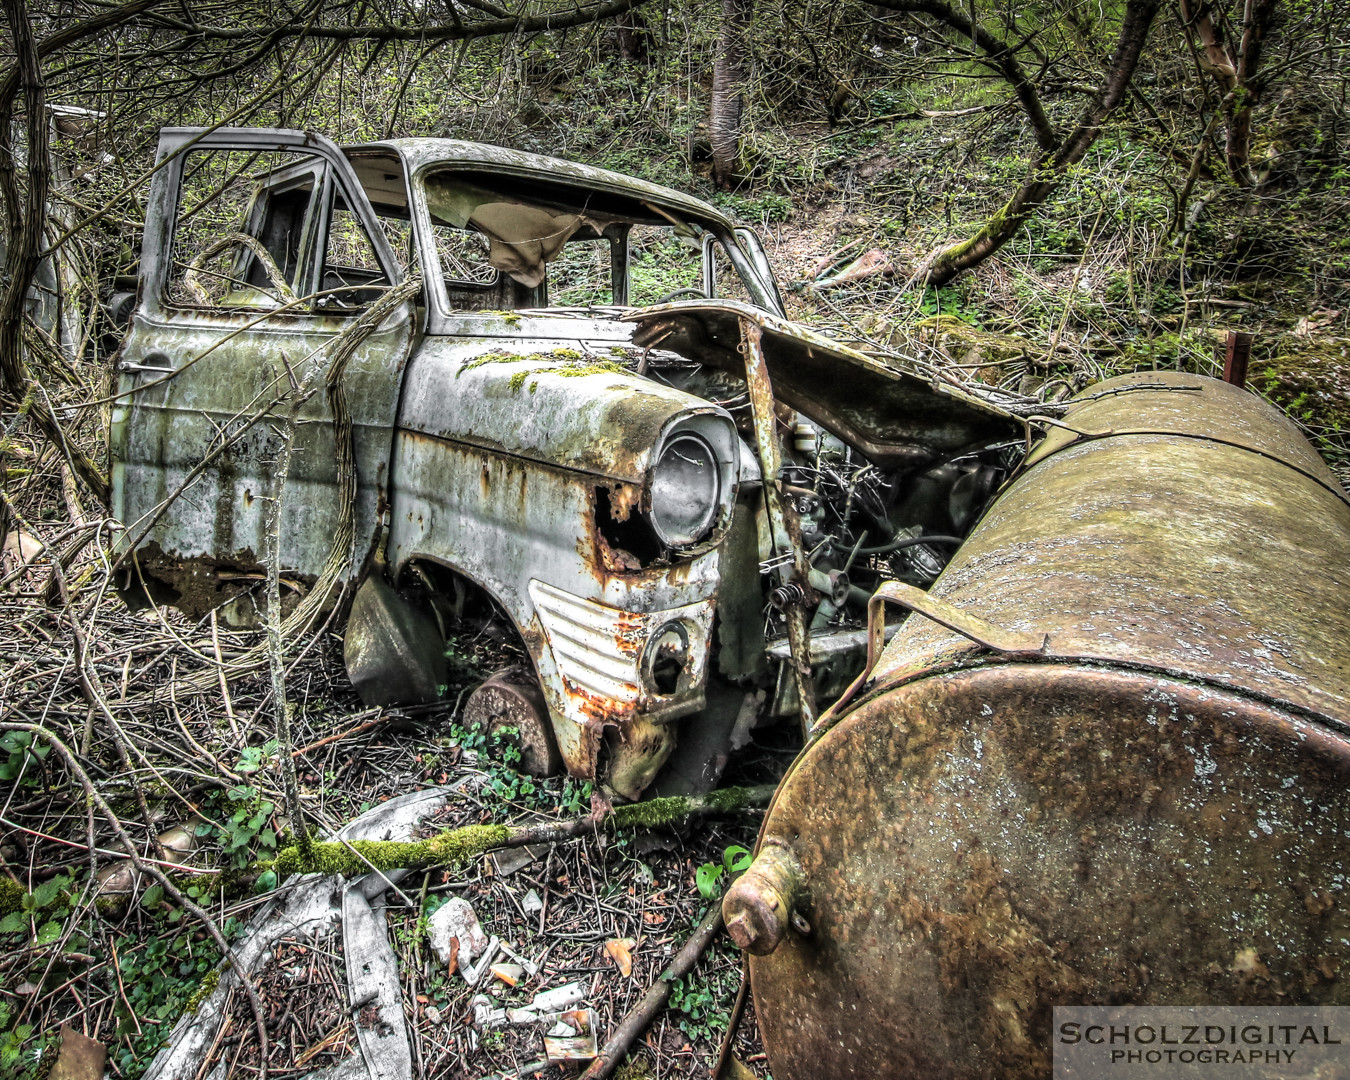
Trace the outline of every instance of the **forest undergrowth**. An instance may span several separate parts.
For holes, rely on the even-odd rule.
[[[348,143],[397,134],[479,139],[600,165],[697,193],[763,234],[792,317],[897,364],[961,382],[991,383],[1052,404],[1118,372],[1161,369],[1219,375],[1230,331],[1254,335],[1248,385],[1295,420],[1343,481],[1350,484],[1350,167],[1344,84],[1290,77],[1260,105],[1254,148],[1265,182],[1255,189],[1232,184],[1195,120],[1201,91],[1166,41],[1136,75],[1139,90],[1039,212],[992,258],[937,290],[914,278],[933,247],[968,235],[1002,206],[1034,147],[1033,134],[1002,84],[971,78],[972,62],[933,56],[926,30],[859,22],[810,48],[784,7],[760,10],[743,140],[743,177],[727,187],[714,184],[706,151],[710,56],[719,18],[713,5],[653,12],[642,62],[616,57],[612,26],[468,44],[420,57],[411,47],[353,47],[314,80],[208,82],[191,98],[147,91],[138,100],[71,59],[49,76],[53,100],[102,113],[68,117],[55,141],[51,232],[62,233],[109,206],[71,245],[61,340],[29,327],[26,345],[37,388],[0,414],[4,552],[0,567],[0,1077],[44,1077],[67,1021],[107,1047],[109,1076],[139,1077],[177,1020],[211,989],[222,953],[280,883],[266,863],[292,836],[266,670],[238,663],[255,655],[263,635],[156,607],[130,611],[112,586],[118,522],[71,466],[70,446],[103,468],[118,328],[107,306],[134,274],[155,129],[162,124],[234,122],[309,127]],[[561,981],[581,980],[605,1031],[618,1022],[724,887],[738,848],[752,846],[759,817],[750,812],[681,829],[556,845],[509,872],[489,854],[464,867],[415,874],[391,900],[391,932],[404,967],[403,998],[422,1075],[485,1076],[533,1065],[537,1049],[509,1029],[471,1037],[472,992],[427,960],[424,922],[451,895],[470,900],[487,929],[540,963],[540,973],[501,999],[508,1004]],[[286,646],[285,677],[301,806],[311,829],[328,833],[375,804],[422,786],[458,784],[449,824],[571,819],[592,809],[589,786],[519,776],[483,738],[459,727],[463,692],[501,663],[501,635],[485,622],[455,640],[457,680],[438,707],[365,710],[344,674],[340,624],[328,623]],[[334,1063],[354,1038],[334,943],[286,939],[258,983],[272,1047],[271,1076]],[[713,948],[622,1068],[627,1078],[706,1075],[740,982],[740,961],[726,941]],[[732,763],[729,782],[772,783],[792,758],[792,738],[769,732]],[[254,1011],[239,997],[216,1058],[245,1064],[258,1056]],[[1069,84],[1045,96],[1051,120],[1067,125],[1083,93]],[[750,1010],[735,1050],[761,1076],[767,1069]],[[60,422],[63,448],[29,421],[38,398]],[[141,854],[140,872],[127,866],[120,829]],[[297,981],[317,989],[288,1008]],[[607,942],[631,953],[626,974]]]

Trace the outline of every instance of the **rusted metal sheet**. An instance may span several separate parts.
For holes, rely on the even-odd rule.
[[[1343,600],[1350,585],[1350,508],[1334,476],[1287,418],[1252,395],[1216,380],[1178,374],[1142,373],[1104,383],[1064,418],[1069,428],[1057,429],[1036,449],[1023,476],[993,506],[931,591],[933,595],[1009,630],[1038,630],[1050,635],[1045,653],[1176,673],[1343,723],[1350,694],[1350,623]],[[881,685],[980,651],[976,644],[927,620],[914,620],[885,653],[873,677]]]
[[[1228,331],[1223,376],[1224,381],[1239,387],[1245,386],[1248,364],[1254,335],[1248,332]]]
[[[481,728],[493,734],[509,729],[514,733],[513,740],[521,755],[520,770],[534,776],[546,777],[556,775],[562,767],[548,710],[532,668],[512,667],[495,672],[472,693],[465,704],[463,722],[466,729]]]
[[[718,579],[719,543],[727,528],[740,467],[739,441],[728,414],[687,394],[615,371],[572,376],[567,361],[531,352],[526,342],[519,355],[492,352],[489,363],[465,349],[425,349],[410,367],[394,457],[390,560],[397,572],[416,559],[448,566],[487,589],[515,623],[537,667],[562,760],[574,775],[594,778],[601,747],[610,732],[610,787],[630,797],[640,794],[675,745],[673,722],[703,708],[709,640]],[[629,550],[622,527],[649,499],[646,480],[664,445],[690,432],[707,442],[716,454],[726,494],[710,537],[673,560],[647,560],[642,550]],[[669,686],[657,677],[661,639],[669,634],[678,653]]]
[[[693,300],[647,308],[624,317],[638,326],[632,341],[642,347],[659,341],[661,347],[737,374],[745,368],[738,350],[744,320],[760,326],[766,365],[776,399],[823,425],[877,464],[887,468],[920,466],[962,449],[1020,435],[1024,429],[1006,410],[965,390],[942,383],[931,383],[770,313],[734,302]]]
[[[802,920],[770,954],[750,958],[757,1009],[775,1077],[1042,1077],[1049,1074],[1051,1009],[1057,1004],[1350,1004],[1350,909],[1345,902],[1345,838],[1350,832],[1350,611],[1350,510],[1334,480],[1284,417],[1234,386],[1184,375],[1145,373],[1096,386],[988,513],[931,591],[938,601],[1041,647],[1007,656],[921,614],[911,615],[885,651],[858,705],[821,727],[782,785],[763,829],[761,852],[776,844],[800,865],[793,910]],[[773,896],[741,896],[744,912],[771,910]]]
[[[497,340],[469,337],[426,339],[408,369],[399,420],[402,429],[551,467],[571,469],[638,485],[644,483],[664,434],[672,425],[686,423],[713,440],[731,486],[738,482],[739,445],[727,412],[691,395],[634,375],[617,363],[608,346],[583,353],[572,343],[519,336]]]

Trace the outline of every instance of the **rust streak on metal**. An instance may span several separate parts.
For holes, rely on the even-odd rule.
[[[817,722],[816,729],[827,725],[842,712],[869,678],[883,648],[885,626],[884,609],[885,603],[892,603],[918,613],[982,646],[1007,656],[1032,656],[1045,654],[1049,647],[1049,636],[1043,633],[1008,631],[909,584],[889,580],[879,587],[868,601],[867,654],[864,668],[855,680]]]
[[[781,464],[775,421],[773,394],[761,342],[763,332],[756,321],[741,319],[741,348],[744,355],[747,385],[764,484],[764,500],[776,549],[785,542],[793,556],[791,564],[785,564],[778,570],[780,585],[792,590],[784,609],[791,655],[791,663],[800,704],[802,729],[804,736],[815,723],[817,713],[809,656],[809,631],[806,610],[816,596],[807,579],[809,569],[801,539],[799,521],[781,495],[779,475]]]

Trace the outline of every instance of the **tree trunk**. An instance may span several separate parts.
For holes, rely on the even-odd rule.
[[[748,36],[753,13],[753,0],[722,0],[723,20],[714,67],[709,131],[713,163],[713,178],[722,188],[731,188],[740,178],[740,140],[744,103],[745,66]]]
[[[15,53],[15,64],[0,84],[0,198],[3,202],[6,247],[0,296],[0,388],[21,407],[27,407],[31,421],[60,451],[73,471],[105,505],[110,495],[107,480],[85,452],[67,440],[44,395],[30,395],[31,381],[24,356],[25,301],[42,258],[50,184],[50,129],[40,59],[40,45],[35,41],[25,0],[4,0],[3,5]],[[26,191],[21,197],[12,134],[14,98],[21,90],[26,118]],[[111,17],[122,13],[117,11],[96,23],[81,24],[66,33],[72,38],[86,25],[111,25]],[[130,11],[150,6],[151,0],[144,0]]]
[[[618,16],[616,20],[617,42],[620,59],[626,63],[645,65],[650,64],[650,49],[651,31],[640,11],[633,9]]]
[[[1103,123],[1124,97],[1162,0],[1128,0],[1118,39],[1103,85],[1081,112],[1076,126],[1055,152],[1040,155],[1018,191],[969,239],[935,251],[916,274],[914,280],[937,287],[946,283],[963,271],[974,267],[1003,246],[1055,191],[1071,167],[1083,158],[1099,134]]]
[[[12,141],[13,98],[6,96],[0,103],[0,190],[4,203],[7,246],[5,268],[5,286],[0,299],[0,370],[6,390],[20,403],[26,397],[28,380],[23,358],[23,326],[26,295],[40,262],[49,186],[49,155],[45,89],[25,0],[4,0],[5,13],[15,50],[18,87],[23,92],[27,136],[26,159],[27,185],[26,197],[20,197],[16,159]]]
[[[1244,186],[1256,186],[1257,182],[1250,165],[1253,110],[1260,100],[1263,87],[1257,75],[1262,51],[1262,41],[1274,11],[1276,0],[1254,0],[1246,5],[1242,36],[1236,64],[1237,86],[1225,149],[1230,174]]]
[[[1253,110],[1260,100],[1262,86],[1258,76],[1263,39],[1273,16],[1277,0],[1249,0],[1245,3],[1241,36],[1235,55],[1214,15],[1213,4],[1207,3],[1195,4],[1194,0],[1181,0],[1180,9],[1186,34],[1195,34],[1200,46],[1196,53],[1200,66],[1212,79],[1221,97],[1220,107],[1226,123],[1225,158],[1230,177],[1241,187],[1255,187],[1257,182],[1250,165]]]

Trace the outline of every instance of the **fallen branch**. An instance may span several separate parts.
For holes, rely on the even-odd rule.
[[[477,824],[450,830],[420,841],[355,841],[348,843],[315,842],[307,855],[296,844],[279,851],[272,865],[280,878],[295,873],[316,873],[354,877],[376,870],[411,869],[460,865],[488,850],[567,841],[599,829],[616,830],[665,826],[693,817],[766,807],[773,793],[773,786],[721,789],[704,795],[668,797],[618,807],[599,821],[589,816],[568,821],[516,826]]]
[[[330,744],[371,729],[392,719],[390,715],[385,714],[347,728],[342,731],[332,734],[291,752],[292,758],[297,758]],[[360,715],[367,715],[371,711],[380,712],[376,709]]]
[[[632,1045],[666,1006],[672,982],[685,976],[692,970],[723,926],[721,900],[713,903],[705,917],[650,988],[639,1004],[626,1016],[606,1042],[600,1053],[581,1076],[580,1080],[602,1080],[611,1074]]]

